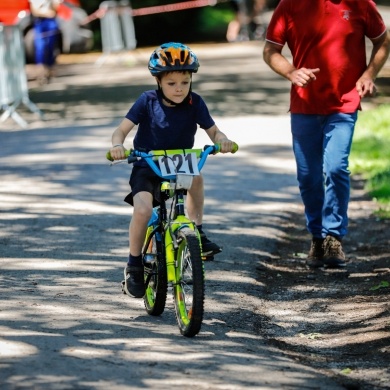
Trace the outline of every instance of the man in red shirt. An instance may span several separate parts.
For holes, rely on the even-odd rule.
[[[265,62],[276,72],[291,82],[291,99],[290,103],[293,149],[297,166],[297,178],[306,216],[307,228],[312,237],[308,260],[310,266],[345,267],[345,257],[342,247],[342,238],[347,234],[348,218],[347,213],[350,191],[348,163],[353,134],[361,99],[375,93],[375,78],[389,56],[390,36],[373,0],[281,0],[273,15],[268,28],[263,54]],[[369,38],[374,46],[367,66],[365,37]],[[292,53],[292,64],[281,51],[286,43]]]

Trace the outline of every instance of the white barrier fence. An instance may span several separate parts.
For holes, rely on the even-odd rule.
[[[25,51],[21,32],[19,26],[4,25],[0,24],[0,108],[3,113],[0,118],[0,122],[3,122],[10,117],[24,129],[28,126],[27,122],[16,112],[17,107],[22,103],[33,112],[38,114],[42,119],[43,115],[36,105],[29,100],[27,78],[25,68]]]
[[[107,55],[125,50],[134,50],[137,44],[135,35],[135,31],[132,14],[132,10],[128,1],[104,1],[98,6],[102,16],[100,17],[103,55],[97,62],[97,64],[101,64]]]

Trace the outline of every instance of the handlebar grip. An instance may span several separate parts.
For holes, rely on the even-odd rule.
[[[114,162],[114,160],[111,155],[111,154],[109,150],[106,154],[106,159],[112,162],[113,160]],[[131,150],[125,150],[125,158],[128,158],[131,152]]]
[[[237,143],[233,142],[233,146],[231,152],[233,154],[237,152],[239,148]],[[218,143],[214,145],[216,148],[216,153],[220,152],[221,147],[221,143]]]
[[[106,159],[112,162],[113,161],[114,161],[111,155],[110,151],[109,150],[106,154]]]

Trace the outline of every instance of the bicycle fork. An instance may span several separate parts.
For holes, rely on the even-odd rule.
[[[143,263],[145,267],[148,271],[146,272],[147,276],[145,280],[145,287],[149,284],[150,280],[155,274],[156,271],[150,265],[157,261],[157,256],[163,256],[163,253],[157,253],[157,250],[161,250],[161,245],[157,246],[157,248],[153,248],[153,238],[154,236],[156,241],[162,241],[162,237],[160,229],[160,207],[154,207],[152,213],[152,215],[148,223],[147,231],[146,233],[145,240],[142,252],[143,258]]]
[[[178,242],[177,244],[176,234],[180,229],[185,228],[189,228],[192,230],[196,231],[196,227],[194,222],[190,221],[185,215],[178,215],[175,220],[168,223],[166,228],[165,235],[165,251],[166,255],[167,275],[168,282],[175,284],[179,282],[176,276],[177,259]]]

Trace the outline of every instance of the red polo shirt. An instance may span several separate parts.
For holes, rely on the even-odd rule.
[[[287,44],[293,56],[293,63],[296,68],[320,68],[320,72],[316,74],[317,79],[304,88],[292,86],[291,91],[291,105],[290,109],[292,113],[315,114],[325,115],[337,112],[350,113],[360,109],[360,98],[356,90],[356,83],[366,68],[366,57],[365,36],[372,39],[379,37],[387,30],[384,22],[372,0],[281,0],[274,13],[267,31],[266,40],[280,45]]]

